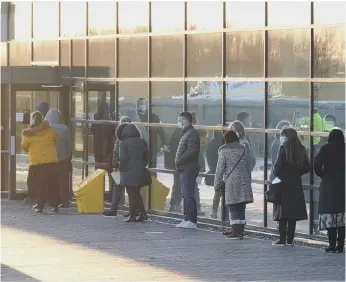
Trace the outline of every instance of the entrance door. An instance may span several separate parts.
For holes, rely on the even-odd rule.
[[[68,118],[70,100],[69,95],[68,87],[54,88],[42,88],[42,87],[35,90],[14,90],[13,93],[14,100],[12,104],[15,111],[11,110],[11,116],[13,120],[12,125],[15,128],[11,130],[13,136],[11,139],[13,148],[11,150],[15,155],[11,164],[11,167],[14,174],[11,178],[12,182],[10,185],[12,199],[21,198],[25,197],[28,191],[27,182],[29,164],[28,153],[21,148],[22,136],[22,131],[29,126],[24,120],[24,112],[30,112],[30,118],[37,109],[37,106],[44,102],[48,104],[48,109],[53,108],[59,109],[64,114],[62,122],[66,123],[66,118]]]

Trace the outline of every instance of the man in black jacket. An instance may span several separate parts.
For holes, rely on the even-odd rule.
[[[192,124],[192,115],[188,112],[182,112],[178,118],[178,126],[182,128],[182,136],[180,140],[175,159],[175,163],[176,169],[179,174],[183,198],[184,204],[184,220],[176,226],[178,227],[191,229],[197,227],[197,214],[196,191],[196,181],[199,171],[199,166],[198,162],[200,150],[200,139],[198,133]]]

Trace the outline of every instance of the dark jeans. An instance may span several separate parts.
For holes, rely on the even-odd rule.
[[[337,247],[343,249],[345,241],[345,227],[343,226],[344,227],[332,228],[328,228],[327,231],[328,233],[329,247],[335,249],[337,243]]]
[[[57,180],[60,193],[60,196],[62,205],[67,206],[69,205],[70,195],[70,180],[71,164],[70,160],[63,160],[59,162],[57,166]]]
[[[186,221],[190,221],[194,223],[197,223],[197,212],[196,191],[196,180],[198,175],[198,171],[194,170],[192,170],[188,171],[180,172],[180,181],[183,199],[184,200],[184,204],[183,208],[184,212],[184,220]]]
[[[124,205],[125,199],[125,191],[124,187],[123,187],[119,185],[114,185],[113,188],[112,199],[111,206],[111,210],[113,211],[117,211],[119,205]]]
[[[245,214],[246,204],[244,203],[238,203],[240,204],[235,204],[229,205],[230,217],[230,225],[240,224],[245,225],[246,223],[245,218]]]
[[[181,191],[180,176],[178,172],[175,172],[174,175],[174,182],[172,190],[171,202],[170,203],[171,207],[177,207],[181,205],[182,198]]]
[[[126,187],[129,199],[130,217],[135,218],[136,216],[136,211],[139,210],[140,214],[144,215],[145,214],[145,210],[143,201],[142,197],[140,193],[140,187]]]
[[[280,219],[279,221],[279,225],[280,241],[284,243],[286,243],[286,242],[290,244],[293,243],[295,233],[296,225],[296,220],[294,219]]]
[[[32,166],[29,166],[29,168],[27,180],[28,194],[28,198],[35,199],[35,190],[33,178],[33,173]]]
[[[48,164],[32,165],[32,176],[33,184],[35,188],[35,195],[37,202],[38,208],[43,208],[45,203],[48,202],[51,206],[56,207],[60,204],[60,192],[58,188],[57,173],[57,163],[46,163]]]

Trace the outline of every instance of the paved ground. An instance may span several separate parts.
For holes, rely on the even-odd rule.
[[[221,234],[198,230],[181,230],[168,225],[153,222],[128,224],[123,223],[122,219],[109,219],[96,215],[79,215],[72,211],[55,215],[35,215],[32,210],[18,202],[2,201],[2,235],[1,239],[2,253],[2,281],[169,281],[242,281],[259,280],[274,281],[283,280],[314,281],[321,280],[328,281],[345,281],[345,256],[338,254],[324,254],[321,250],[304,247],[273,247],[270,242],[251,239],[236,241],[225,240]]]

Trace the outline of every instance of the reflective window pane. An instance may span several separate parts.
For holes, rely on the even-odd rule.
[[[256,2],[246,1],[242,2],[230,1],[226,1],[226,28],[259,28],[264,27],[265,21],[265,2]]]
[[[222,51],[221,53],[222,39],[221,34],[217,33],[213,34],[205,34],[187,35],[187,76],[194,77],[207,77],[222,76]]]
[[[183,82],[151,82],[151,90],[152,100],[151,109],[152,113],[156,115],[162,123],[177,124],[177,117],[183,110]]]
[[[205,1],[206,2],[198,1],[187,1],[187,30],[216,30],[222,28],[223,2],[219,1],[209,1],[211,2]]]
[[[27,39],[31,38],[31,2],[19,2],[15,1],[10,3],[9,10],[9,40],[14,40]]]
[[[148,111],[147,111],[141,107],[139,110],[138,105],[148,106],[148,82],[119,82],[119,111],[121,116],[126,116],[130,117],[133,122],[148,122]],[[140,129],[142,134],[147,141],[148,136],[146,128],[142,126]]]
[[[70,75],[70,67],[69,69],[70,63],[70,44],[68,40],[61,40],[60,43],[60,66],[61,74],[59,75],[69,77]]]
[[[330,131],[334,127],[338,127],[344,130],[346,129],[345,122],[345,83],[314,83],[313,87],[314,91],[314,107],[316,111],[316,120],[322,121],[315,124],[314,131]]]
[[[345,28],[325,28],[323,29],[315,29],[314,56],[314,77],[334,77],[345,78]]]
[[[72,76],[77,77],[85,77],[85,40],[72,40]]]
[[[116,34],[116,2],[94,1],[88,1],[88,35],[95,35]]]
[[[62,1],[60,5],[61,9],[61,37],[69,37],[82,36],[86,35],[86,2],[64,1]]]
[[[25,42],[10,42],[9,45],[9,65],[12,66],[31,66],[31,43]]]
[[[40,61],[47,62],[58,62],[58,42],[54,40],[50,40],[52,41],[34,41],[33,44],[33,60],[36,62]]]
[[[124,1],[120,1],[118,5],[119,11],[118,16],[119,14],[119,33],[123,34],[126,33],[143,33],[148,32],[149,18],[149,2]]]
[[[89,39],[88,42],[88,77],[101,77],[106,78],[115,77],[115,39]]]
[[[280,1],[268,1],[268,25],[275,27],[296,27],[306,26],[310,25],[311,21],[310,12],[311,4],[310,2],[286,1],[278,2]]]
[[[54,38],[59,36],[59,2],[33,2],[33,38]]]
[[[309,98],[310,88],[309,83],[291,82],[269,82],[268,89],[268,127],[271,128],[276,128],[280,126],[280,122],[287,121],[299,131],[308,131],[310,122],[309,121],[310,112]]]
[[[0,46],[1,50],[1,58],[0,65],[3,66],[7,66],[8,64],[8,60],[7,53],[8,51],[7,44],[6,42],[2,42]]]
[[[211,81],[198,81],[194,82],[187,82],[187,99],[188,97],[187,106],[188,110],[193,114],[194,124],[202,125],[206,125],[213,126],[222,124],[222,115],[219,113],[222,113],[222,101],[221,82]]]
[[[184,2],[168,2],[170,1],[165,2],[153,1],[151,5],[152,22],[151,23],[152,28],[152,32],[158,32],[177,31],[184,30]]]
[[[341,23],[341,24],[346,22],[346,16],[345,12],[346,8],[346,5],[344,1],[315,1],[314,4],[314,23],[317,24],[337,24]]]
[[[271,77],[308,77],[310,74],[309,70],[310,66],[310,45],[309,30],[278,30],[276,31],[269,31],[269,55],[268,53],[269,58],[268,75]]]
[[[236,120],[241,121],[246,128],[264,128],[264,112],[265,86],[264,82],[249,82],[245,81],[243,82],[239,81],[235,82],[228,81],[226,84],[226,119],[227,125]]]
[[[152,60],[151,72],[153,77],[183,77],[183,35],[172,35],[170,36],[152,37],[152,52],[151,56]]]
[[[260,77],[264,75],[264,33],[261,31],[257,32],[242,32],[226,33],[226,72],[228,77]]]
[[[144,37],[140,37],[136,38],[119,38],[119,77],[148,77],[148,38]]]

